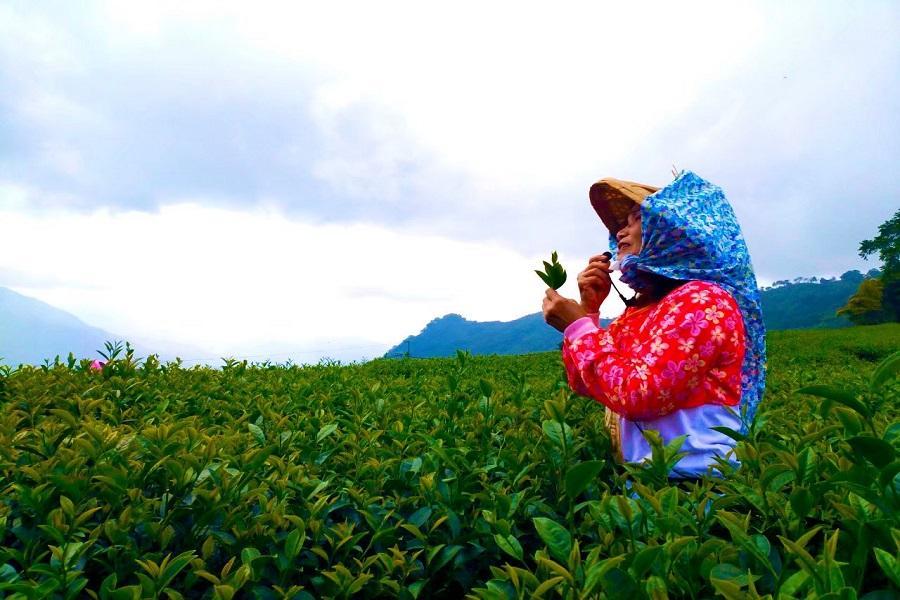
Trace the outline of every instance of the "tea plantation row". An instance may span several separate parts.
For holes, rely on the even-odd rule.
[[[0,595],[9,598],[463,598],[708,598],[897,598],[900,587],[900,408],[899,403],[900,325],[778,333],[770,335],[768,392],[754,430],[737,445],[743,466],[723,479],[671,486],[665,476],[678,448],[656,445],[654,462],[641,468],[613,464],[599,404],[568,393],[557,354],[424,360],[380,360],[361,365],[283,366],[227,361],[221,369],[191,368],[121,354],[97,373],[83,360],[0,371]]]

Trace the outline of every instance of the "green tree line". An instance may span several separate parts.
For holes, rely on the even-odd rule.
[[[871,324],[900,321],[900,208],[890,219],[879,226],[878,235],[871,239],[860,242],[859,255],[865,260],[876,254],[883,264],[880,277],[866,279],[861,282],[857,291],[842,308],[838,309],[837,314],[846,316],[856,324]]]

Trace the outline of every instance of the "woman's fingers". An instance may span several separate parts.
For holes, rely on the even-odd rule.
[[[601,289],[608,288],[610,284],[609,279],[604,279],[601,277],[591,277],[587,279],[583,279],[578,282],[578,287],[582,289]]]
[[[595,269],[600,270],[607,272],[612,272],[611,264],[608,262],[592,262],[588,264],[585,270]]]
[[[583,270],[580,275],[587,277],[596,277],[609,276],[611,272],[608,268],[596,267]]]
[[[592,283],[598,283],[604,285],[608,285],[611,280],[608,272],[599,270],[589,270],[579,274],[577,280],[579,285],[582,286]]]

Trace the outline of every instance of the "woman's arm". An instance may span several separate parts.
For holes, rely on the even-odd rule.
[[[744,335],[743,322],[738,306],[729,294],[714,284],[696,281],[685,284],[662,299],[647,322],[628,340],[614,340],[609,331],[600,329],[587,318],[577,320],[566,329],[563,346],[563,357],[570,385],[578,393],[592,397],[629,420],[655,419],[677,409],[712,403],[735,405],[740,401],[740,369],[744,353]]]

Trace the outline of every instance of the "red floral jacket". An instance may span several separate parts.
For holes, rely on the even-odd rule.
[[[655,304],[639,308],[629,308],[605,330],[597,327],[596,316],[579,319],[566,329],[563,346],[563,358],[570,386],[578,393],[594,398],[622,417],[631,420],[650,420],[665,416],[677,410],[711,404],[738,406],[741,398],[741,367],[744,359],[745,335],[742,315],[733,297],[716,284],[702,281],[690,281],[671,292]]]

